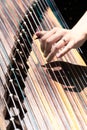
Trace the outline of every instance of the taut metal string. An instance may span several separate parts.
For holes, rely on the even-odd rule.
[[[71,68],[69,67],[70,70],[70,69],[73,75],[73,77],[76,76],[79,78],[78,80],[75,80],[76,83],[78,83],[79,86],[78,86],[78,89],[77,89],[77,87],[76,87],[76,90],[78,90],[78,92],[81,92],[82,97],[83,96],[83,98],[80,97],[83,104],[84,104],[84,107],[86,109],[87,108],[87,102],[83,100],[83,98],[86,99],[87,97],[86,97],[86,92],[84,91],[84,88],[85,88],[85,84],[87,84],[86,80],[84,78],[86,78],[86,77],[83,77],[83,72],[80,71],[82,70],[82,66],[78,68],[78,66],[74,67],[73,66]],[[76,62],[75,58],[73,56],[71,53],[68,56],[69,57]],[[79,74],[81,74],[81,76]],[[67,60],[67,57],[66,57]],[[81,70],[80,69],[81,68]],[[75,74],[74,73],[75,72]],[[75,74],[77,74],[75,75]],[[82,81],[82,80],[84,80]],[[81,86],[83,86],[81,87]],[[71,56],[71,57],[70,57]],[[78,72],[77,72],[78,71]],[[85,76],[85,75],[84,75]],[[79,89],[79,90],[78,90]],[[82,92],[81,92],[82,91]],[[78,95],[79,96],[79,95]]]
[[[64,24],[65,23],[64,20],[61,19],[63,19],[61,15],[61,18],[60,18],[63,22],[63,27],[64,26],[68,28],[66,25],[67,24]],[[81,91],[82,90],[80,85],[78,81],[77,84],[79,84],[79,90],[77,87],[76,89],[78,93],[80,88]],[[74,69],[74,66],[73,68],[76,72],[77,70]],[[76,84],[74,83],[73,81],[74,85]],[[69,68],[71,69],[70,66]],[[80,81],[82,82],[81,79]],[[72,58],[71,56],[70,58]],[[52,3],[53,5],[53,2]],[[57,13],[57,15],[58,15],[58,14]],[[69,55],[70,55],[70,54],[69,53]],[[65,57],[66,57],[66,56],[65,55]],[[73,58],[73,60],[74,60],[74,59]],[[81,72],[80,71],[80,73],[81,73]],[[84,87],[84,84],[83,85]],[[81,97],[80,96],[80,98],[81,98]]]
[[[35,126],[35,130],[37,127],[35,126],[35,123],[34,120],[33,121],[34,123],[33,123],[33,128]],[[33,116],[31,117],[33,119]],[[31,114],[32,112],[30,112]],[[21,90],[22,91],[22,90]],[[23,97],[24,97],[24,96]],[[30,110],[31,111],[31,110]]]
[[[59,14],[61,21],[63,21],[63,23],[62,23],[65,28],[69,29],[68,25],[66,23],[64,20],[59,11],[57,8],[53,0],[50,0],[52,5],[52,4],[54,9],[57,9],[58,10],[58,12],[56,12],[57,16],[58,16],[58,13],[59,13],[60,15]],[[77,62],[74,56],[70,53],[71,56],[69,57],[72,58],[72,59],[74,62]],[[83,78],[85,83],[86,82],[87,83],[83,76]],[[83,71],[82,69],[78,71],[81,71],[82,70]],[[84,74],[80,72],[81,74]],[[77,49],[78,52],[78,49]],[[81,67],[81,68],[83,68]]]
[[[86,107],[86,100],[83,102],[82,97],[81,96],[83,96],[84,99],[86,99],[86,96],[85,95],[81,95],[79,94],[79,96],[82,102],[85,107],[84,107],[86,109],[87,107]],[[79,85],[79,88],[76,88],[77,92],[79,93],[79,89],[82,90],[80,84],[79,84],[79,81],[76,81],[76,83]],[[73,81],[73,78],[72,81],[74,84],[75,85],[75,81]],[[76,71],[78,71],[74,69],[74,66],[73,69],[71,70],[73,72],[73,69]],[[71,69],[70,66],[68,65],[69,68]],[[79,74],[77,73],[77,74]],[[84,84],[83,85],[84,86]],[[73,89],[72,90],[73,91]],[[66,56],[65,56],[66,57]],[[70,58],[71,58],[71,57]],[[80,72],[81,73],[81,72]],[[75,75],[74,75],[75,76]],[[83,94],[84,94],[84,93]]]
[[[4,103],[6,107],[6,109],[7,109],[10,116],[10,120],[11,120],[14,128],[16,129],[15,122],[14,124],[14,119],[9,111],[10,111],[10,110],[6,101],[2,93],[0,93],[1,97],[4,101]],[[2,80],[0,76],[0,81],[4,89],[4,85]],[[0,64],[0,69],[1,67],[1,62]]]
[[[11,54],[10,56],[14,59],[13,60],[17,67],[19,71],[21,77],[24,83],[24,80],[19,68],[17,62],[16,63],[16,58],[13,58],[15,57]],[[4,46],[2,44],[3,49],[5,53],[8,58],[7,58],[10,64],[10,60],[8,55]],[[8,38],[9,36],[8,32],[5,27],[6,26],[3,26],[7,33],[8,34]],[[20,89],[21,93],[23,93],[21,87]],[[9,42],[8,44],[11,49]],[[23,97],[25,98],[24,95]],[[1,24],[3,25],[3,23]],[[4,59],[4,61],[5,61],[5,60]],[[5,62],[5,64],[6,64],[6,63]],[[11,68],[12,68],[12,67],[11,66]]]
[[[86,99],[86,96],[85,95],[87,94],[85,92],[84,90],[82,91],[82,87],[81,87],[81,84],[82,84],[83,88],[86,87],[84,85],[87,84],[87,81],[84,79],[84,77],[83,77],[83,70],[82,67],[79,67],[79,68],[77,67],[77,69],[72,66],[72,70],[71,70],[71,68],[68,66],[70,70],[72,71],[72,74],[74,69],[74,72],[76,72],[78,77],[79,77],[79,81],[73,81],[76,82],[76,84],[78,84],[79,88],[76,88],[77,92],[82,91],[83,94],[84,94],[83,97],[85,96],[85,99]],[[63,21],[62,25],[65,27],[68,28],[68,27],[62,16],[60,15],[60,19],[61,19],[61,21]],[[77,62],[76,60],[75,57],[73,57],[73,55],[71,54],[71,52],[69,53],[68,57],[72,58],[72,61]],[[86,102],[81,98],[81,95],[80,98],[82,101],[84,101],[83,103],[86,109],[86,105],[85,106]],[[54,5],[56,7],[55,3],[51,0],[52,2],[51,3],[53,4],[53,8],[54,8]],[[81,77],[79,77],[78,73],[77,73],[77,70],[78,70],[78,72],[82,75]],[[56,12],[58,17],[58,13],[61,13],[58,11],[58,12]],[[66,59],[68,58],[65,56]],[[76,76],[73,74],[73,76]],[[84,75],[85,77],[86,75]],[[85,84],[83,82],[85,82]],[[75,86],[75,83],[74,83]],[[81,79],[81,78],[83,78]],[[84,80],[82,81],[82,80]],[[80,68],[81,68],[81,69]],[[80,84],[81,83],[81,84]]]
[[[53,6],[54,8],[54,2],[52,2]],[[61,19],[62,19],[62,18],[61,17]]]
[[[25,114],[23,109],[18,95],[15,88],[13,81],[10,76],[8,72],[7,75],[8,75],[13,88],[18,99],[20,106],[22,110],[23,114]],[[37,130],[35,129],[39,130],[37,128],[37,126],[35,126],[36,124],[33,119],[33,115],[31,110],[29,106],[28,109],[29,108],[28,110],[30,115],[28,118],[30,117],[31,120],[33,120],[33,122],[32,126],[36,128],[33,129]],[[2,57],[3,59],[5,64],[6,64],[4,59],[2,55]],[[27,106],[29,105],[26,104],[26,106]],[[7,69],[7,64],[6,67]],[[26,124],[25,121],[24,123]],[[26,108],[27,108],[27,107],[26,107]]]
[[[17,113],[18,111],[16,107],[16,104],[13,98],[13,95],[8,87],[7,83],[5,83],[5,85],[9,93],[9,95],[16,110],[16,114],[17,114],[19,120],[23,130],[24,130],[23,123],[22,125],[21,119],[19,115],[19,113]],[[5,72],[4,71],[1,63],[0,62],[0,66],[5,77]],[[6,104],[6,108],[8,106],[7,102]],[[11,79],[10,76],[11,75],[8,75],[10,79]],[[3,85],[4,87],[4,83],[2,81]],[[5,99],[4,97],[4,101],[6,102]],[[0,79],[1,81],[1,77]],[[9,112],[10,113],[10,109]],[[0,52],[0,54],[1,54],[1,53]],[[6,77],[5,78],[6,80]],[[18,96],[18,95],[17,94],[17,96]],[[7,110],[8,110],[8,109],[7,108]],[[10,114],[10,115],[11,115],[12,114]],[[11,118],[12,118],[12,117],[11,116]]]

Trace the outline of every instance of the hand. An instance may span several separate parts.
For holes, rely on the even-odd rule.
[[[36,33],[37,37],[39,37],[41,42],[41,49],[44,54],[45,57],[47,57],[47,60],[48,62],[52,60],[55,55],[58,57],[62,57],[65,54],[71,49],[73,48],[77,48],[81,46],[84,42],[85,41],[84,39],[85,35],[78,30],[71,29],[67,30],[69,29],[65,29],[57,27],[49,31],[41,31]],[[58,54],[58,52],[61,48],[61,50]]]
[[[53,30],[47,31],[41,31],[36,33],[37,37],[40,38],[41,44],[41,49],[44,54],[44,55],[47,59],[48,62],[52,60],[55,55],[58,57],[60,57],[67,53],[70,49],[75,48],[77,48],[81,46],[87,39],[87,11],[86,11],[79,21],[77,23],[72,29],[65,29],[57,27],[52,29]],[[60,50],[62,51],[59,51]]]
[[[41,43],[41,49],[44,54],[45,57],[48,57],[47,60],[51,60],[53,58],[57,51],[57,43],[60,39],[61,41],[61,38],[68,32],[67,28],[66,30],[62,28],[54,27],[56,28],[51,29],[53,30],[47,31],[41,31],[36,33],[37,37],[40,39]]]

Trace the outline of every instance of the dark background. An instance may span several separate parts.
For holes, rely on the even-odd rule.
[[[71,28],[72,28],[85,12],[87,9],[87,0],[55,0],[55,2],[62,15],[66,22],[70,29]],[[83,53],[82,55],[86,63],[87,63],[87,42],[85,42],[85,44],[81,47],[80,47]]]

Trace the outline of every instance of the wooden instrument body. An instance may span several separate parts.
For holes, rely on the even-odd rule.
[[[51,63],[46,63],[46,60],[43,55],[40,48],[40,40],[36,39],[34,34],[37,29],[34,20],[28,28],[31,32],[33,26],[35,30],[29,37],[31,44],[26,46],[29,48],[30,47],[28,55],[22,49],[16,48],[18,45],[18,40],[20,40],[20,34],[25,28],[21,29],[21,25],[24,26],[20,21],[24,22],[23,19],[25,20],[25,13],[27,9],[28,11],[28,6],[32,7],[33,0],[29,2],[28,0],[8,0],[4,1],[0,0],[0,9],[1,9],[0,13],[1,17],[0,26],[0,34],[1,38],[0,43],[0,75],[1,79],[0,84],[0,98],[1,96],[0,103],[3,105],[0,105],[0,124],[1,130],[11,129],[11,124],[9,124],[9,119],[4,120],[5,116],[6,110],[3,109],[6,107],[5,98],[6,95],[7,85],[10,90],[10,83],[8,86],[7,81],[9,80],[5,79],[12,73],[13,66],[10,66],[13,62],[18,61],[17,63],[21,69],[21,71],[17,70],[17,69],[13,72],[17,71],[19,74],[22,80],[21,84],[18,78],[19,83],[18,85],[22,90],[22,94],[18,96],[23,98],[21,102],[23,109],[22,115],[25,116],[20,120],[23,124],[23,129],[26,130],[44,130],[42,129],[49,130],[81,130],[87,130],[87,114],[86,116],[87,110],[87,87],[86,89],[87,81],[86,82],[87,71],[86,66],[83,60],[77,51],[77,50],[73,49],[63,57],[59,59],[54,58]],[[48,30],[56,26],[63,27],[58,20],[54,15],[50,7],[47,7],[43,13],[43,17],[40,19],[41,27],[38,23],[38,29],[42,28]],[[17,110],[14,111],[14,106],[8,108],[12,112],[15,111],[12,117],[15,117],[15,113],[21,109],[16,104]],[[18,51],[23,58],[21,62],[17,59],[16,54]],[[16,123],[17,129],[22,129],[21,126]],[[15,95],[17,94],[13,94],[14,98],[12,99],[16,100]],[[26,58],[26,64],[24,59],[24,58]],[[42,6],[44,3],[42,1]],[[20,112],[18,115],[20,116]],[[9,125],[9,128],[7,126]]]

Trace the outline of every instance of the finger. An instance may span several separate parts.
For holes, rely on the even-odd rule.
[[[35,33],[38,38],[40,38],[44,35],[46,35],[44,34],[48,31],[39,31]]]
[[[53,34],[53,35],[46,40],[46,45],[45,49],[44,56],[47,57],[51,50],[53,44],[57,42],[61,39],[62,35],[57,36],[59,35],[56,33]]]
[[[51,51],[48,56],[47,58],[47,62],[50,62],[56,54],[58,51],[60,49],[66,45],[68,43],[66,42],[62,39],[60,41],[55,44],[54,45],[51,50]]]
[[[56,54],[56,52],[53,52],[49,53],[49,54],[46,60],[48,62],[49,62],[53,59]]]
[[[61,39],[62,35],[57,36],[59,35],[55,32],[58,30],[55,29],[50,31],[48,32],[50,33],[45,34],[43,38],[42,38],[44,42],[45,44],[46,42],[44,50],[44,56],[47,57],[47,56],[50,52],[53,44],[57,42],[57,41]]]
[[[55,44],[55,48],[57,48],[57,50],[58,50],[64,47],[68,44],[68,40],[64,40],[67,38],[62,38],[60,41]]]
[[[55,32],[56,34],[56,32],[58,28],[53,28],[52,30],[48,31],[42,31],[36,32],[36,35],[39,39],[40,37],[41,45],[41,49],[43,53],[44,51],[47,56],[46,52],[50,52],[51,46],[48,47],[48,41],[47,41]],[[45,49],[48,48],[47,50]],[[49,50],[49,48],[50,48],[50,49]]]
[[[47,62],[50,62],[54,57],[58,51],[58,49],[54,46],[56,45],[52,46],[52,47],[51,51],[47,57]]]
[[[41,38],[48,32],[46,31],[38,31],[40,32],[36,32],[36,36],[40,39],[40,46],[43,53],[45,48],[44,42],[43,44]]]
[[[46,34],[42,37],[42,41],[45,41],[55,33],[56,33],[57,29],[55,28],[53,29],[49,30],[51,31],[45,31],[48,33],[44,33]]]
[[[52,35],[54,33],[54,29],[50,31],[42,31],[36,32],[36,35],[39,39],[40,37],[41,45],[41,49],[43,53],[46,47],[46,41],[48,37],[49,39],[50,35]]]
[[[58,53],[57,53],[56,57],[59,58],[63,56],[72,49],[74,43],[75,42],[71,41]]]
[[[56,29],[55,28],[49,31],[45,31],[47,32],[42,36],[40,40],[41,40],[41,48],[42,52],[45,52],[43,53],[47,52],[46,49],[48,46],[51,48],[49,45],[48,39],[56,32]],[[48,49],[48,51],[49,51],[49,50]]]
[[[47,57],[51,51],[51,49],[47,49],[49,50],[45,50],[44,53],[44,57]]]
[[[49,38],[49,42],[55,42],[56,43],[57,42],[65,35],[66,31],[67,30],[61,29],[57,29],[56,33],[55,33]]]

